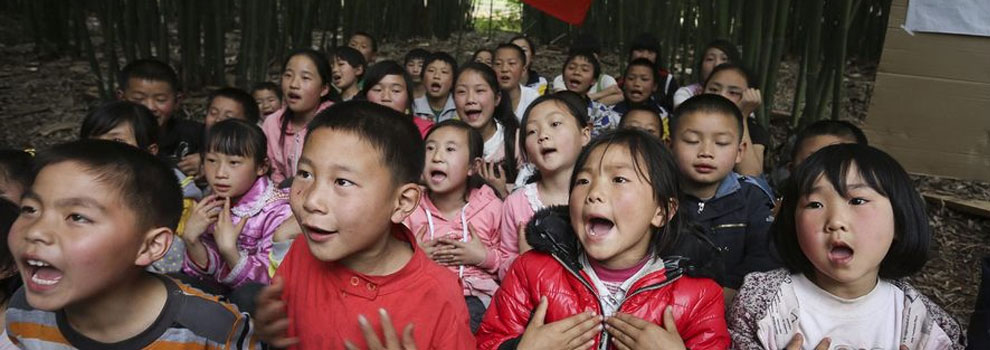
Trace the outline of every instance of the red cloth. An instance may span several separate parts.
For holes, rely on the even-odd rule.
[[[583,22],[590,7],[592,0],[523,0],[523,2],[549,15],[559,19],[572,25],[578,26]]]
[[[421,137],[425,139],[426,135],[435,123],[415,116],[412,116],[414,123],[417,127],[421,134]]]
[[[521,336],[542,296],[546,296],[548,301],[545,323],[555,322],[588,310],[594,310],[598,315],[602,314],[597,294],[584,284],[571,272],[549,254],[531,250],[520,257],[513,264],[495,295],[477,334],[478,350],[497,350],[502,343]],[[724,302],[721,288],[713,280],[682,276],[670,282],[664,268],[645,274],[631,285],[629,295],[621,304],[618,312],[630,314],[658,325],[663,325],[663,314],[667,306],[671,306],[678,331],[688,349],[728,349],[730,342],[724,315]],[[599,348],[604,332],[596,335],[594,348]],[[646,288],[664,283],[670,283],[656,289]],[[585,280],[591,280],[584,271],[579,272]]]
[[[288,349],[343,349],[345,339],[363,349],[367,347],[359,327],[358,316],[363,315],[373,324],[378,335],[383,335],[380,325],[379,308],[386,309],[399,336],[408,323],[414,324],[414,339],[418,349],[474,349],[475,342],[470,330],[468,311],[456,275],[429,260],[420,248],[413,243],[414,255],[400,271],[386,276],[370,276],[357,273],[337,263],[317,260],[309,251],[305,236],[296,239],[278,271],[286,283],[282,298],[285,302],[290,323],[287,336],[299,338],[300,342]],[[404,242],[415,242],[412,233],[401,224],[393,226],[393,234]]]

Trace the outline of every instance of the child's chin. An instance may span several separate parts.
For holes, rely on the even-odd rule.
[[[59,300],[62,299],[54,296],[41,296],[31,292],[26,292],[26,299],[29,305],[33,308],[39,310],[54,312],[65,308],[68,303],[64,300]]]

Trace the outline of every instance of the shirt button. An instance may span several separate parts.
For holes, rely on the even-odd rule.
[[[360,282],[359,278],[355,276],[352,276],[350,280],[351,285],[354,286],[358,286]]]
[[[369,291],[375,291],[377,287],[376,286],[375,284],[369,283],[366,286]]]

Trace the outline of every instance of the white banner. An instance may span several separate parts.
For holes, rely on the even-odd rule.
[[[905,29],[911,31],[982,36],[990,36],[990,0],[909,0]]]

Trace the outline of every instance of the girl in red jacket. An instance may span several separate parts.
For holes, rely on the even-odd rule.
[[[620,130],[602,135],[583,150],[576,163],[571,181],[569,207],[551,207],[536,214],[527,227],[526,238],[534,249],[519,257],[510,269],[497,292],[477,334],[478,349],[726,349],[729,345],[721,288],[712,280],[698,277],[712,262],[715,250],[708,239],[699,231],[678,220],[679,175],[670,151],[653,137],[639,130]]]

